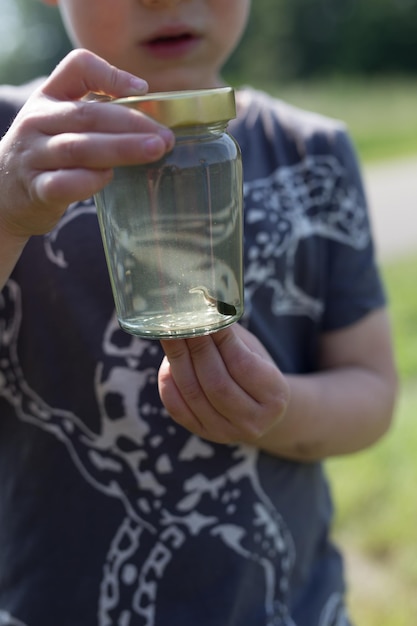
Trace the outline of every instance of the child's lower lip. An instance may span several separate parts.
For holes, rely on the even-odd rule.
[[[183,38],[177,38],[157,40],[144,44],[145,49],[154,56],[160,58],[170,58],[183,56],[193,50],[198,45],[199,39],[195,37],[185,37]]]

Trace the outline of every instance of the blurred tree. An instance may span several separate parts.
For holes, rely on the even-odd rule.
[[[235,82],[263,83],[333,74],[352,74],[361,75],[417,73],[417,0],[254,0],[252,4],[252,20],[242,44],[233,56],[226,68],[226,75]]]
[[[360,74],[401,72],[417,72],[417,0],[329,0],[293,0],[290,4],[292,13],[291,22],[293,26],[292,35],[294,40],[300,42],[300,51],[298,71],[301,75],[335,72]]]

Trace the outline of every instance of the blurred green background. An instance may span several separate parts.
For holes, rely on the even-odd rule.
[[[405,158],[417,161],[417,0],[254,0],[252,20],[242,43],[226,67],[225,76],[234,85],[251,84],[297,105],[341,119],[347,123],[365,169],[381,162]],[[401,381],[401,390],[394,424],[388,436],[370,450],[349,457],[327,461],[328,472],[334,487],[336,507],[335,537],[347,555],[351,611],[357,626],[416,626],[417,620],[417,343],[417,249],[382,261],[382,269],[390,302],[395,345]],[[0,0],[0,82],[17,84],[36,76],[48,73],[70,48],[56,11],[34,0]],[[398,200],[412,202],[417,210],[416,197]]]

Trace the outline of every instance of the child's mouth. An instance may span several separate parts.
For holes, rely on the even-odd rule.
[[[150,40],[145,44],[147,49],[153,54],[160,57],[165,57],[180,56],[190,51],[192,47],[194,47],[199,39],[190,33],[185,32],[175,35],[158,36]]]
[[[156,45],[154,46],[173,45],[180,44],[183,42],[190,41],[193,37],[189,34],[185,33],[180,35],[174,36],[170,36],[158,37],[153,40],[149,42],[151,46]]]

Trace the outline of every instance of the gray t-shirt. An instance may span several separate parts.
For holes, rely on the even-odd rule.
[[[249,447],[215,445],[191,435],[171,421],[159,399],[156,381],[162,352],[158,342],[133,338],[118,328],[94,205],[90,200],[72,205],[52,234],[31,238],[0,298],[0,623],[4,626],[322,626],[347,626],[342,561],[329,539],[333,507],[321,463],[297,463],[268,455]],[[308,373],[315,370],[319,333],[351,324],[384,303],[384,296],[375,266],[365,200],[355,157],[342,125],[290,107],[247,88],[240,93],[241,112],[230,128],[242,148],[245,186],[245,269],[246,313],[242,323],[258,336],[285,373]],[[15,111],[20,91],[0,90],[0,117],[5,128]]]

